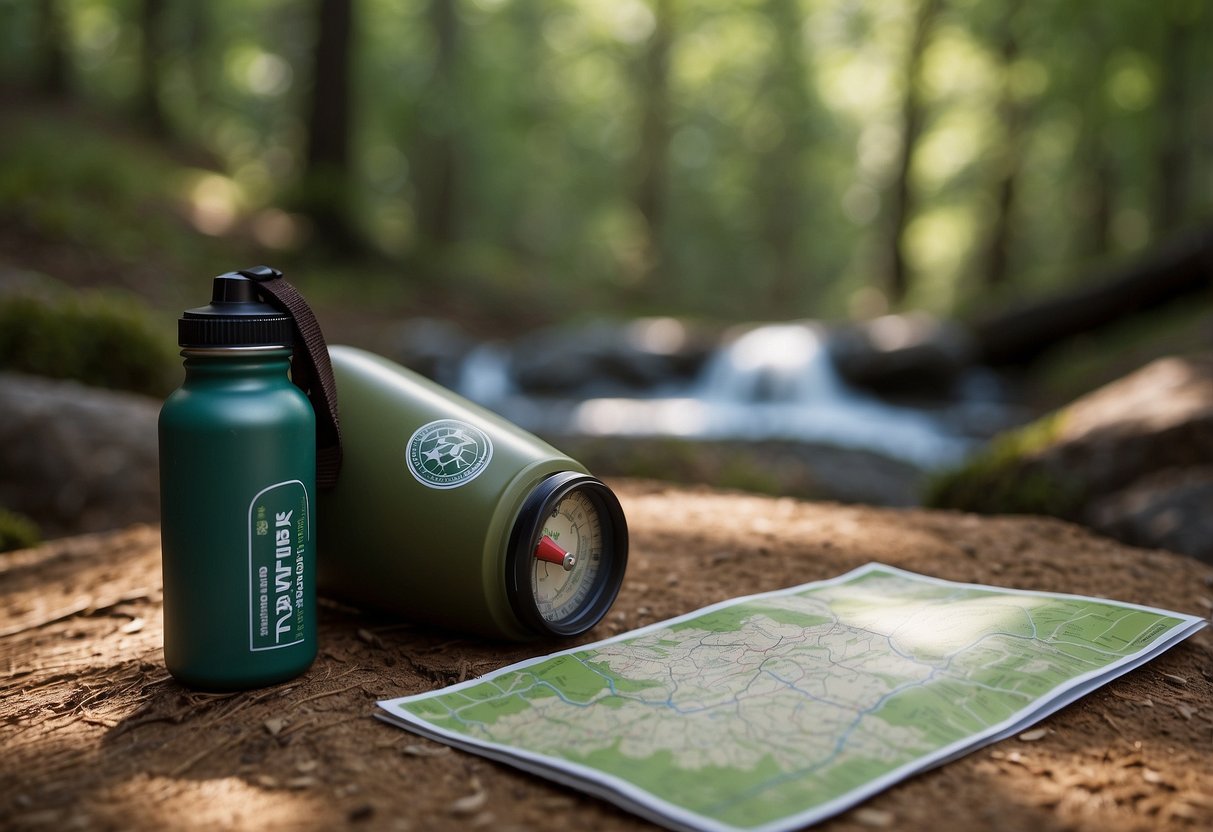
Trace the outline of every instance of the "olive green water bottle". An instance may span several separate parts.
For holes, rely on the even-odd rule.
[[[186,375],[183,385],[166,399],[159,420],[165,661],[170,672],[186,685],[209,690],[236,690],[271,684],[301,674],[316,658],[316,633],[313,512],[316,474],[316,419],[311,402],[289,379],[294,331],[293,317],[263,302],[254,273],[227,273],[214,279],[212,304],[185,312],[178,324]]]
[[[594,626],[613,604],[624,576],[628,549],[627,529],[620,503],[610,489],[575,460],[507,420],[382,357],[350,347],[333,346],[330,360],[340,390],[344,456],[340,480],[320,497],[319,581],[323,591],[413,620],[495,637],[515,639],[577,635]]]

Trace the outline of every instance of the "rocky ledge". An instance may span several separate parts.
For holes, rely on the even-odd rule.
[[[1213,354],[1163,358],[1078,400],[1046,418],[996,440],[987,451],[962,468],[937,480],[928,501],[931,505],[990,513],[1024,513],[1047,514],[1083,523],[1101,532],[1136,545],[1170,549],[1213,562]]]

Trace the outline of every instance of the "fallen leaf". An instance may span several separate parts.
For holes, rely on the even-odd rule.
[[[476,813],[487,801],[487,792],[483,791],[478,791],[460,798],[451,803],[449,809],[450,813],[456,815],[470,815]]]
[[[892,826],[895,820],[893,813],[887,811],[864,807],[860,807],[853,814],[855,821],[862,825],[877,828],[886,828]]]
[[[415,744],[406,745],[401,752],[409,756],[424,757],[429,757],[443,755],[450,752],[450,748],[446,746],[427,746]]]
[[[140,617],[136,617],[119,628],[119,632],[125,634],[133,634],[142,630],[146,623],[144,619]]]

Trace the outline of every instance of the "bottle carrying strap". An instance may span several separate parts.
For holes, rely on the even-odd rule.
[[[341,433],[335,380],[326,343],[317,320],[303,296],[285,279],[282,272],[267,266],[256,266],[237,273],[257,282],[268,296],[267,301],[292,317],[300,341],[295,345],[292,366],[292,380],[311,400],[317,419],[317,488],[330,488],[336,484],[342,461]]]

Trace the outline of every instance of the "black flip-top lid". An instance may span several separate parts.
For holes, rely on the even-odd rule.
[[[183,347],[224,347],[293,346],[294,337],[292,317],[261,300],[257,282],[240,273],[232,272],[214,277],[212,299],[209,305],[185,311],[179,321],[179,344]]]

